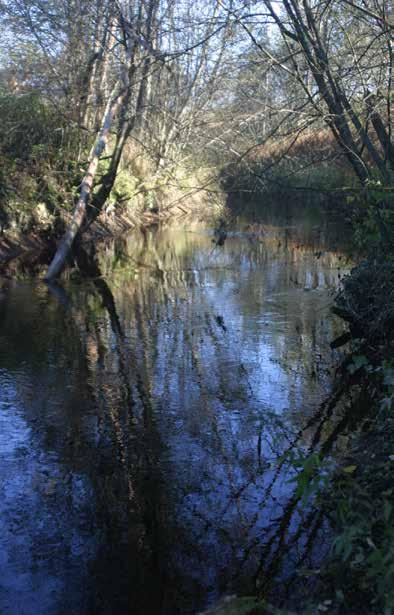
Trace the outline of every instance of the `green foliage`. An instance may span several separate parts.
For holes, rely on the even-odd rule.
[[[0,127],[0,209],[7,226],[22,232],[27,232],[40,222],[35,211],[37,204],[41,203],[51,212],[62,209],[66,204],[73,205],[73,187],[77,173],[75,165],[69,164],[70,148],[74,151],[76,139],[72,129],[66,127],[58,112],[43,100],[38,93],[12,94],[1,91],[0,96],[0,111],[2,119]]]
[[[300,498],[303,504],[309,503],[313,495],[319,492],[327,479],[327,474],[328,462],[322,459],[319,453],[315,453],[304,455],[295,455],[292,451],[286,455],[286,460],[295,473],[288,482],[296,484],[295,497]]]
[[[388,187],[384,187],[378,181],[374,182],[371,181],[359,194],[352,195],[347,197],[347,202],[353,209],[351,216],[356,225],[354,234],[356,245],[364,251],[370,252],[381,248],[382,244],[394,246],[394,191]]]
[[[391,252],[386,251],[384,258],[365,260],[344,280],[343,287],[336,299],[337,313],[348,322],[353,335],[348,356],[343,361],[339,372],[342,386],[347,386],[352,403],[352,415],[356,425],[361,426],[364,414],[368,413],[368,432],[354,435],[351,439],[354,448],[349,452],[349,456],[334,473],[330,469],[330,464],[317,453],[301,458],[289,459],[297,472],[291,481],[296,483],[296,494],[303,504],[310,505],[312,499],[325,512],[331,523],[333,538],[331,553],[316,576],[317,582],[316,589],[309,603],[313,613],[326,611],[339,615],[367,615],[394,614],[394,491],[392,477],[394,466],[394,418],[392,413],[394,396],[394,362],[392,356],[393,326],[393,278],[394,270]],[[298,615],[308,612],[306,606]]]
[[[125,202],[131,199],[135,193],[137,189],[139,183],[137,178],[127,169],[122,169],[117,175],[111,194],[111,200],[118,203]]]
[[[348,323],[354,335],[353,350],[355,355],[361,355],[368,356],[369,350],[379,343],[384,347],[393,339],[394,325],[394,261],[389,250],[387,249],[373,258],[365,260],[352,270],[351,275],[344,278],[341,292],[337,295],[333,311]],[[372,361],[376,364],[376,358]]]
[[[4,94],[0,95],[0,112],[2,119],[0,126],[0,145],[2,153],[17,162],[27,162],[31,164],[41,164],[44,158],[53,156],[62,143],[62,126],[59,126],[59,121],[53,110],[41,100],[40,96],[36,93],[20,95]]]
[[[324,584],[335,588],[340,600],[342,612],[360,615],[368,614],[394,613],[394,491],[392,483],[392,475],[394,467],[394,455],[393,434],[393,423],[391,419],[388,424],[378,423],[375,431],[365,437],[364,441],[358,448],[354,456],[355,463],[339,472],[332,483],[330,491],[324,494],[325,500],[329,499],[330,516],[336,536],[333,542],[331,559],[323,574]]]
[[[343,289],[336,299],[337,313],[348,322],[353,335],[350,353],[344,364],[344,378],[351,378],[354,408],[356,412],[365,398],[369,400],[369,421],[373,421],[367,433],[356,438],[356,445],[348,461],[334,476],[329,488],[322,492],[321,501],[327,508],[335,536],[330,559],[321,575],[321,585],[325,591],[330,589],[335,598],[335,612],[362,615],[394,613],[394,492],[392,478],[394,466],[394,422],[392,414],[394,394],[394,366],[392,351],[394,313],[393,308],[393,282],[394,268],[391,250],[386,249],[384,256],[364,261],[344,280]],[[381,205],[382,194],[376,189],[374,202],[368,195],[368,206],[374,210]]]
[[[291,481],[297,484],[296,494],[304,505],[310,504],[312,496],[317,497],[317,502],[324,510],[330,521],[334,536],[330,555],[317,574],[315,588],[303,608],[297,610],[298,615],[323,612],[341,615],[389,615],[394,613],[394,490],[392,482],[392,475],[394,468],[394,419],[383,420],[378,416],[374,428],[358,442],[348,463],[338,468],[334,474],[325,474],[322,479],[317,478],[331,466],[316,453],[297,459],[291,459],[291,464],[300,471]],[[393,379],[393,365],[385,366],[390,387]],[[269,612],[278,614],[283,612],[275,609]],[[363,368],[366,362],[359,360]]]

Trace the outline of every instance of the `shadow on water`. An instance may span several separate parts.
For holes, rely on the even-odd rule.
[[[330,296],[346,266],[342,251],[329,249],[329,238],[313,226],[306,233],[291,224],[279,229],[268,224],[230,233],[224,248],[216,249],[208,233],[197,227],[188,231],[172,228],[137,234],[105,246],[92,261],[82,252],[75,257],[89,278],[50,288],[34,282],[7,282],[0,293],[0,449],[1,457],[0,612],[5,613],[194,613],[226,592],[272,591],[274,581],[280,580],[281,596],[292,592],[294,573],[301,567],[316,566],[325,550],[326,527],[318,510],[300,508],[293,481],[294,471],[285,452],[305,453],[328,441],[330,451],[336,427],[329,405],[322,403],[331,386],[332,355],[328,343],[342,331],[340,325],[329,312]]]

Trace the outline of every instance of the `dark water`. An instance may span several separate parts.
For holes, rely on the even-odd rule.
[[[324,550],[324,525],[311,509],[303,510],[294,499],[294,469],[280,458],[286,450],[300,455],[316,444],[316,429],[323,438],[330,434],[330,422],[303,430],[330,388],[332,356],[328,344],[341,330],[329,312],[331,293],[346,265],[336,238],[322,227],[288,225],[282,228],[247,226],[246,231],[229,237],[222,249],[214,249],[209,234],[195,226],[133,235],[115,245],[104,246],[99,257],[103,278],[95,281],[68,280],[63,289],[50,289],[37,281],[1,281],[0,302],[0,613],[5,614],[61,613],[194,614],[225,592],[253,591],[256,579],[260,587],[279,577],[282,589],[300,566],[315,565]]]

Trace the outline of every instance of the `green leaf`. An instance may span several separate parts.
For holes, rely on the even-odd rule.
[[[357,468],[357,465],[350,465],[344,468],[343,467],[343,472],[350,474],[354,473]]]

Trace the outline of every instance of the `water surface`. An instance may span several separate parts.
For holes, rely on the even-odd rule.
[[[333,293],[346,266],[341,251],[322,227],[289,224],[287,219],[282,227],[243,225],[242,232],[231,233],[223,248],[216,248],[208,231],[191,225],[137,233],[102,247],[98,257],[103,278],[88,281],[71,277],[61,288],[51,289],[36,280],[0,281],[0,613],[5,614],[120,613],[185,614],[197,612],[223,593],[253,591],[256,579],[260,587],[278,578],[283,588],[297,568],[315,564],[324,549],[324,524],[294,500],[293,468],[280,460],[287,450],[300,455],[330,432],[330,423],[318,426],[310,419],[331,387],[332,356],[328,343],[340,333],[340,325],[328,312]]]

